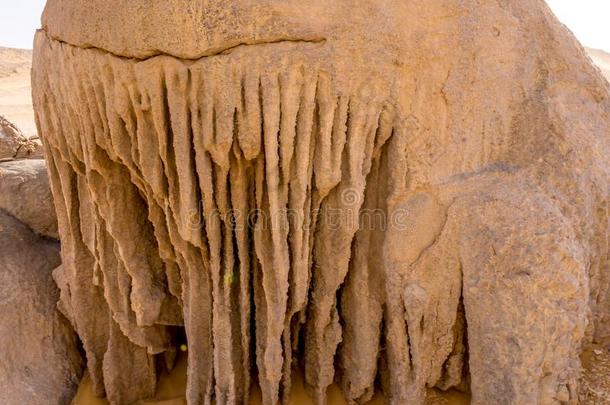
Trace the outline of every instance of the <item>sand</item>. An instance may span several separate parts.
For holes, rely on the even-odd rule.
[[[137,402],[142,405],[182,405],[187,404],[185,394],[187,381],[186,377],[187,363],[186,355],[182,354],[179,358],[175,367],[171,373],[161,375],[155,397],[151,399]],[[469,395],[453,390],[443,392],[436,390],[429,390],[426,401],[426,405],[466,405],[470,403]],[[92,393],[92,384],[89,376],[86,372],[72,405],[110,405],[106,399],[95,397]],[[291,405],[313,405],[314,401],[304,388],[302,375],[295,373],[291,397]],[[347,401],[342,397],[341,392],[337,385],[332,384],[328,392],[328,404],[335,405],[347,405]],[[257,387],[252,389],[250,405],[261,405],[261,393]],[[384,405],[384,399],[379,393],[367,405]]]
[[[30,76],[32,50],[26,50],[6,48],[0,47],[0,115],[2,115],[19,127],[25,135],[30,136],[37,134],[32,105],[31,93]]]

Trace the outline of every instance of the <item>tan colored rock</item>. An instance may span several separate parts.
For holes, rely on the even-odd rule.
[[[16,158],[41,158],[43,155],[41,142],[36,138],[28,138],[13,124],[0,115],[0,160]]]
[[[424,403],[426,387],[471,389],[473,404],[576,403],[581,343],[610,337],[608,210],[610,175],[610,88],[581,47],[540,0],[490,2],[433,0],[424,2],[349,0],[289,0],[189,1],[49,0],[35,44],[33,91],[39,131],[44,138],[62,241],[62,305],[82,339],[95,392],[121,404],[153,395],[158,357],[173,359],[177,327],[184,325],[189,346],[187,397],[189,403],[246,403],[255,372],[266,405],[289,401],[292,369],[299,366],[317,403],[324,404],[328,385],[337,380],[349,402],[363,403],[372,397],[379,381],[389,404]]]
[[[57,222],[45,161],[38,159],[26,159],[0,162],[0,208],[18,219],[27,225],[38,234],[58,239]]]
[[[0,159],[11,158],[15,157],[19,149],[25,140],[19,129],[1,116],[0,117]]]
[[[77,346],[77,337],[67,321],[56,309],[59,292],[52,279],[52,269],[60,264],[59,243],[40,238],[24,225],[0,210],[0,315],[0,342],[0,403],[8,405],[35,404],[54,404],[61,405],[69,403],[76,390],[82,370],[82,361]]]

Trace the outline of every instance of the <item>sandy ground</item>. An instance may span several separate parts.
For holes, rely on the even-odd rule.
[[[599,344],[588,348],[582,354],[583,370],[578,405],[610,405],[610,345]],[[176,366],[170,374],[164,373],[160,377],[156,398],[139,402],[142,405],[186,405],[186,400],[184,394],[186,390],[186,354],[182,354],[179,358]],[[470,401],[469,395],[453,390],[446,392],[442,392],[438,390],[429,390],[425,405],[468,405]],[[93,396],[90,377],[86,373],[72,405],[109,405],[108,401]],[[313,401],[304,388],[301,375],[296,374],[292,377],[294,382],[291,401],[291,405],[314,405]],[[333,385],[329,389],[328,405],[347,405],[337,386]],[[259,389],[252,389],[250,405],[261,405],[261,394]],[[368,405],[381,405],[385,403],[383,396],[377,394]]]
[[[580,386],[579,401],[579,405],[610,405],[610,343],[598,344],[586,349],[581,356],[583,368],[583,372]]]
[[[186,390],[186,357],[184,353],[179,358],[176,366],[170,374],[162,374],[159,383],[156,398],[137,403],[143,405],[182,405],[187,403],[184,394]],[[470,400],[468,395],[454,390],[445,393],[435,390],[429,390],[425,405],[468,405]],[[107,400],[93,397],[90,377],[86,374],[73,401],[72,405],[109,405]],[[293,386],[291,398],[291,405],[315,405],[313,401],[304,388],[302,376],[296,373],[293,377]],[[337,385],[332,385],[328,391],[328,405],[347,405]],[[250,405],[262,405],[261,391],[256,388],[251,391]],[[378,394],[366,405],[384,405],[385,401],[382,395]]]

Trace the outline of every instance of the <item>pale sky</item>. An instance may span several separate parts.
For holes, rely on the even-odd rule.
[[[557,16],[576,36],[582,44],[588,47],[606,50],[610,52],[610,0],[546,0]]]
[[[585,46],[606,50],[610,52],[610,0],[546,0],[562,22],[568,26]],[[39,27],[39,17],[44,6],[45,0],[0,0],[0,29],[0,46],[23,48],[31,48],[35,29]]]
[[[40,27],[40,16],[47,0],[0,0],[0,46],[31,49],[35,30]]]

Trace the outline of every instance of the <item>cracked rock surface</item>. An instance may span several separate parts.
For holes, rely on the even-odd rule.
[[[62,243],[62,265],[54,275],[61,289],[61,307],[82,340],[94,392],[119,405],[154,396],[159,370],[172,367],[182,329],[188,342],[188,403],[248,403],[251,384],[259,384],[264,404],[288,403],[293,369],[299,368],[316,403],[324,404],[328,387],[336,381],[349,403],[365,403],[381,388],[389,404],[424,403],[426,388],[471,390],[473,403],[574,403],[577,399],[582,344],[610,337],[608,234],[610,88],[569,33],[556,21],[543,1],[517,0],[490,2],[434,0],[423,3],[388,0],[235,1],[230,8],[222,1],[49,0],[35,43],[33,93],[39,131],[43,138]]]

